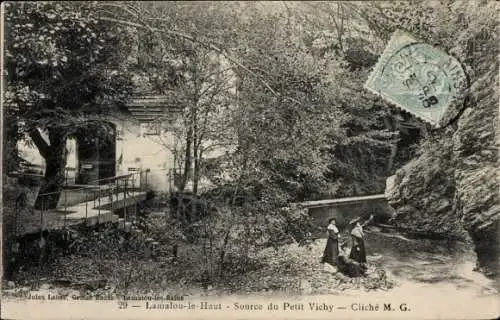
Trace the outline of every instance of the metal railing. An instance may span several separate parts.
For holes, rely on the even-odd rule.
[[[37,194],[37,200],[40,204],[39,209],[34,211],[39,211],[40,215],[39,223],[41,232],[43,232],[46,213],[63,210],[64,215],[63,220],[63,228],[68,225],[67,217],[70,212],[67,210],[71,207],[79,207],[85,204],[85,217],[83,222],[88,225],[90,210],[97,210],[97,217],[96,226],[101,222],[101,211],[113,211],[118,208],[117,203],[123,202],[124,216],[125,221],[128,221],[127,206],[127,200],[131,198],[134,199],[135,192],[142,192],[147,191],[147,175],[149,170],[140,170],[123,175],[99,179],[93,181],[89,184],[74,188],[68,189],[66,174],[65,175],[65,183],[60,191]],[[62,206],[58,206],[62,199],[58,196],[56,208],[47,209],[49,201],[54,202],[54,196],[63,194]],[[70,190],[78,199],[82,199],[71,205],[68,202],[68,193]],[[18,233],[18,210],[16,209],[14,226],[16,237]],[[110,200],[103,204],[101,200],[106,198]],[[133,202],[135,217],[136,201]],[[76,194],[83,191],[83,197]],[[58,225],[60,222],[60,217],[56,218]]]

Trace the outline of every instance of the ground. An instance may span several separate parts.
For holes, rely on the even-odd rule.
[[[219,279],[209,282],[203,274],[204,260],[200,246],[180,241],[178,260],[174,259],[172,253],[172,236],[158,237],[160,254],[154,260],[147,257],[143,246],[138,242],[125,250],[121,239],[108,230],[93,231],[81,238],[86,240],[76,245],[73,253],[64,255],[60,252],[54,252],[53,258],[41,268],[35,263],[21,270],[13,281],[4,284],[4,295],[18,296],[31,290],[51,289],[63,294],[86,296],[115,296],[163,293],[196,296],[252,295],[332,295],[361,294],[365,292],[382,292],[398,290],[401,286],[409,288],[424,286],[435,288],[447,286],[462,290],[467,290],[489,295],[498,293],[498,288],[483,276],[473,271],[475,258],[469,243],[435,241],[422,239],[410,239],[398,234],[385,234],[374,228],[366,232],[367,250],[370,267],[367,277],[350,278],[343,275],[330,266],[319,262],[327,239],[318,239],[307,245],[300,246],[294,243],[282,246],[277,249],[269,248],[260,251],[243,265],[236,263],[230,266],[231,272],[226,273]],[[158,225],[164,217],[152,217],[151,221]]]
[[[199,246],[184,242],[180,244],[178,260],[173,259],[171,237],[162,238],[157,251],[161,253],[155,261],[144,256],[144,247],[133,245],[128,249],[121,249],[120,238],[112,237],[105,230],[81,237],[86,239],[75,247],[75,251],[68,256],[59,251],[54,252],[51,260],[41,268],[35,263],[21,270],[10,286],[30,288],[51,287],[77,291],[82,295],[114,294],[118,295],[133,292],[142,294],[161,291],[176,292],[180,294],[193,294],[204,292],[213,295],[263,293],[315,294],[338,293],[348,289],[359,290],[387,290],[393,287],[394,282],[385,278],[377,269],[376,257],[370,255],[371,266],[367,277],[352,279],[343,275],[330,266],[319,263],[324,247],[324,239],[320,239],[308,245],[302,246],[291,244],[276,249],[270,248],[261,251],[249,260],[245,266],[241,266],[242,272],[235,271],[236,265],[231,265],[231,272],[212,282],[208,282],[201,271],[202,255]]]

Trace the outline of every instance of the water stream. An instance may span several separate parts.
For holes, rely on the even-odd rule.
[[[500,290],[500,281],[488,278],[478,272],[474,271],[476,258],[472,243],[450,240],[413,239],[401,234],[395,233],[366,232],[366,243],[368,260],[382,266],[390,276],[397,280],[403,286],[438,288],[446,288],[453,290],[467,291],[480,295],[497,295]]]

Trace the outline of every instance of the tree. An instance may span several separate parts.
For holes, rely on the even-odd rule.
[[[66,142],[68,137],[78,129],[86,126],[86,118],[90,115],[100,116],[117,107],[130,94],[131,84],[127,66],[123,61],[130,49],[126,39],[130,38],[127,29],[97,19],[93,3],[27,2],[25,3],[6,3],[6,34],[5,68],[7,72],[6,101],[10,108],[16,112],[17,118],[23,125],[21,129],[31,140],[45,160],[46,172],[38,194],[52,193],[43,199],[39,196],[35,204],[35,208],[41,208],[43,200],[46,208],[53,208],[57,205],[64,175],[64,169],[66,161]]]
[[[311,175],[309,181],[316,187],[303,189],[302,197],[346,196],[367,193],[383,192],[388,169],[387,162],[398,136],[383,121],[391,116],[385,104],[377,101],[363,89],[363,84],[374,61],[370,63],[354,59],[362,49],[367,55],[375,56],[365,44],[368,38],[362,31],[364,22],[349,4],[311,3],[287,3],[287,9],[266,18],[261,18],[261,12],[247,13],[250,18],[243,25],[252,32],[241,44],[241,60],[246,62],[270,84],[278,94],[260,88],[260,94],[280,101],[299,118],[308,119],[303,123],[314,126],[301,132],[311,132],[312,142],[296,133],[295,145],[318,146],[304,154],[313,159],[315,155],[328,167],[323,175]],[[265,100],[262,107],[274,110],[273,104]],[[283,122],[283,126],[299,128],[295,122]],[[294,154],[291,163],[300,163]],[[280,114],[279,120],[288,119],[284,114]],[[264,136],[276,136],[269,131]],[[275,168],[286,168],[282,163]],[[310,167],[322,168],[316,164]],[[331,19],[336,19],[336,23],[331,23]],[[277,148],[271,143],[272,148]]]
[[[173,102],[182,105],[184,111],[176,131],[181,143],[183,176],[195,175],[194,193],[198,193],[196,183],[202,174],[210,178],[225,199],[215,198],[220,210],[227,213],[202,222],[207,227],[200,237],[213,248],[206,253],[216,258],[219,275],[232,248],[242,247],[241,255],[246,259],[259,232],[264,234],[264,245],[277,244],[287,238],[288,221],[285,213],[277,210],[289,201],[301,200],[322,189],[327,163],[320,149],[326,145],[326,132],[338,127],[330,123],[336,114],[323,99],[327,84],[323,62],[317,63],[304,46],[298,45],[281,25],[281,17],[245,14],[247,19],[227,28],[232,36],[226,43],[221,52],[196,41],[213,43],[222,37],[218,32],[221,12],[217,11],[207,19],[197,20],[199,7],[190,21],[194,26],[187,25],[185,29],[212,30],[206,33],[194,32],[195,41],[173,38],[168,34],[154,36],[156,45],[162,52],[159,56],[168,57],[163,61],[156,60],[155,65],[162,67],[151,80],[156,91],[171,96]],[[208,160],[206,154],[214,147],[224,147],[228,152]],[[170,18],[156,21],[150,26],[160,29],[169,29]],[[236,59],[229,59],[228,67],[218,65],[223,60],[220,55],[229,55]],[[180,13],[176,18],[177,27],[185,22]],[[214,199],[213,194],[203,193],[203,197]],[[236,95],[230,89],[237,86]],[[278,232],[277,224],[283,229]]]
[[[163,145],[173,151],[175,157],[179,164],[181,180],[179,186],[179,191],[183,192],[188,181],[192,181],[193,194],[197,195],[205,156],[209,156],[214,151],[229,145],[223,141],[228,128],[224,123],[224,117],[234,100],[234,95],[231,91],[233,76],[229,65],[224,65],[224,59],[217,53],[203,48],[198,45],[184,44],[190,50],[182,50],[177,64],[173,63],[166,69],[175,68],[176,80],[167,82],[163,81],[157,86],[158,91],[171,97],[172,103],[181,106],[182,112],[179,119],[172,123],[172,115],[167,115],[163,118],[158,119],[159,124],[164,130],[173,133],[175,140],[174,145],[162,140]],[[173,79],[171,69],[164,74],[159,74],[157,78],[166,79]]]
[[[148,94],[157,94],[169,97],[169,104],[176,107],[174,111],[165,105],[164,114],[150,125],[156,126],[159,132],[173,134],[175,139],[174,143],[168,141],[164,135],[157,137],[152,137],[164,147],[173,152],[177,165],[180,170],[180,182],[178,188],[183,192],[189,180],[193,182],[193,193],[197,193],[204,156],[213,151],[216,146],[222,147],[220,138],[224,136],[224,127],[220,126],[224,111],[228,109],[234,98],[234,77],[231,66],[221,53],[204,45],[192,40],[142,29],[139,33],[143,47],[139,48],[136,72],[142,79],[142,91]],[[174,113],[180,109],[180,115]]]

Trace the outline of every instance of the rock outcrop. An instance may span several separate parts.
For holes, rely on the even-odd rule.
[[[455,124],[425,140],[421,146],[419,156],[397,171],[389,181],[386,192],[390,204],[396,211],[395,224],[404,228],[430,234],[437,234],[463,237],[465,229],[474,243],[478,261],[478,267],[488,275],[499,274],[500,240],[500,203],[498,169],[499,160],[498,153],[499,148],[498,87],[498,61],[475,61],[476,78],[472,78],[468,106]]]
[[[499,162],[499,109],[498,74],[499,60],[498,33],[499,29],[498,6],[493,2],[480,2],[454,1],[447,4],[432,2],[433,10],[421,11],[423,15],[415,14],[406,21],[407,29],[429,42],[438,45],[464,65],[470,81],[466,101],[462,112],[444,129],[433,130],[423,139],[416,157],[396,172],[395,176],[388,181],[386,193],[390,204],[396,211],[395,224],[411,230],[418,230],[429,234],[433,233],[452,236],[466,236],[472,240],[477,254],[478,267],[487,274],[499,274],[500,267],[499,260],[500,211],[499,180],[497,171]],[[408,10],[417,11],[418,6],[407,7],[403,2],[399,14],[407,14]]]
[[[460,213],[454,200],[456,191],[454,176],[454,161],[449,138],[438,137],[423,150],[419,156],[397,171],[395,175],[388,180],[386,194],[390,204],[397,212],[392,222],[401,229],[420,234],[424,236],[437,235],[447,238],[456,238],[463,239],[467,238],[467,234],[460,221]]]

